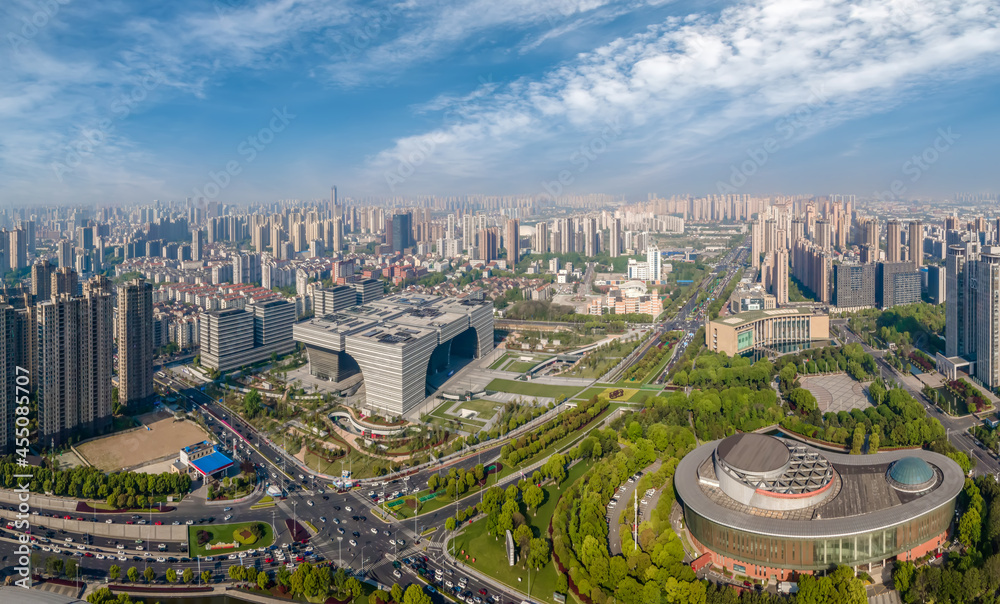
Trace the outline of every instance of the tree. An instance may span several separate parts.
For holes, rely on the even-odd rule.
[[[76,560],[72,558],[67,558],[64,563],[63,573],[67,578],[72,579],[76,578],[78,573],[79,566]]]
[[[61,574],[63,567],[63,560],[56,556],[49,556],[46,560],[46,573],[57,577]]]
[[[383,590],[378,589],[369,594],[369,604],[383,604],[389,600],[390,594]]]
[[[270,582],[267,572],[262,570],[258,573],[256,578],[256,582],[259,588],[263,590],[267,588]]]
[[[350,577],[345,584],[345,589],[355,598],[361,595],[363,589],[361,584],[355,577]]]
[[[537,513],[537,508],[544,502],[544,491],[534,483],[526,488],[522,497],[525,504],[530,508],[534,510],[534,513]]]
[[[404,593],[401,604],[432,604],[431,598],[417,585],[410,585]]]
[[[235,581],[241,581],[244,577],[244,567],[238,564],[234,564],[229,567],[228,571],[229,577]]]
[[[165,577],[168,583],[175,583],[178,577],[176,571],[172,568],[168,568],[165,573]]]
[[[184,569],[182,573],[182,579],[185,584],[189,584],[193,581],[194,575],[193,570],[189,567]]]
[[[968,548],[973,548],[978,544],[982,528],[981,518],[979,512],[975,509],[969,509],[963,514],[959,523],[959,541]]]
[[[398,603],[402,602],[404,590],[399,584],[394,583],[391,589],[391,596],[393,600]]]
[[[869,442],[868,453],[873,454],[877,453],[879,448],[880,443],[880,439],[879,434],[877,430],[873,429],[871,434],[869,437]]]
[[[114,581],[116,581],[120,578],[121,574],[121,568],[116,564],[109,567],[109,578]]]
[[[860,454],[864,443],[865,433],[864,425],[859,423],[855,428],[853,433],[852,446],[850,453],[854,455]]]
[[[128,579],[132,584],[138,582],[139,576],[139,572],[135,566],[128,568],[126,575]]]
[[[530,541],[530,552],[528,558],[528,564],[533,567],[539,570],[548,563],[550,556],[550,547],[547,539],[541,538],[532,538]]]
[[[456,521],[454,517],[448,517],[445,523],[445,527],[447,531],[454,531],[456,527]]]
[[[147,566],[144,571],[143,575],[147,583],[152,583],[155,578],[156,574],[154,570],[151,566]]]
[[[251,419],[255,418],[260,412],[262,407],[261,402],[261,395],[256,389],[252,389],[243,397],[243,411],[246,416]]]

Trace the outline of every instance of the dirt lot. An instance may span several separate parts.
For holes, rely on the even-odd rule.
[[[127,467],[134,467],[170,454],[177,455],[182,447],[198,443],[210,437],[192,420],[175,421],[171,414],[163,412],[154,412],[136,418],[144,426],[148,426],[150,430],[143,428],[123,434],[110,436],[83,444],[76,449],[93,465],[105,471],[117,471]]]

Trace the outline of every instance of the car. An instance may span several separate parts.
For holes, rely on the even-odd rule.
[[[373,526],[370,530],[371,533],[377,535],[378,533],[378,529],[374,527]]]
[[[156,560],[159,563],[164,563],[166,562],[166,558],[164,557],[157,557]]]
[[[137,524],[142,525],[148,524],[147,523],[145,519],[141,519],[137,521]]]
[[[238,554],[238,558],[243,559],[247,557],[247,552],[239,552]]]
[[[398,579],[401,578],[401,574],[399,570],[394,570],[393,573],[392,573],[394,577]]]
[[[176,520],[172,522],[172,525],[180,525],[180,521],[178,520]]]
[[[353,539],[351,539],[350,538],[349,543],[352,547],[357,546],[357,541]]]
[[[161,521],[156,521],[155,520],[154,525],[159,526],[163,525]]]
[[[487,595],[487,591],[484,587],[483,589],[480,589],[478,593],[482,596],[486,596]]]
[[[238,558],[237,554],[233,553],[235,554],[230,554],[228,557],[229,560],[235,560]]]
[[[395,546],[397,543],[395,539],[390,539],[389,542],[389,544]]]
[[[127,520],[126,523],[128,525],[134,525],[135,523],[135,522],[131,520]]]
[[[343,528],[339,527],[338,526],[337,531],[338,533],[342,535],[345,534],[345,530]]]
[[[642,499],[641,501],[640,499],[640,504],[643,505],[647,505],[647,503],[648,503],[646,499]]]
[[[387,530],[383,530],[383,535],[385,536],[389,536],[390,534],[391,533]]]
[[[446,580],[445,583],[444,583],[447,588],[452,588],[454,587],[454,583],[452,581],[448,580]]]
[[[307,500],[307,505],[309,505],[311,507],[315,505],[313,501],[311,500]]]
[[[214,558],[213,556],[209,556],[203,559],[207,562],[214,562]]]
[[[935,555],[935,559],[939,559],[942,558],[943,554],[942,552],[937,552]]]
[[[113,519],[109,518],[105,520],[106,524],[113,524]]]
[[[70,543],[72,543],[74,538],[68,537],[66,539],[65,537],[65,542]]]
[[[345,511],[350,512],[354,511],[352,510],[354,509],[350,506],[346,506],[345,509]]]
[[[369,491],[368,494],[369,497],[373,497],[375,496],[375,492],[373,491]]]
[[[143,551],[143,549],[144,549],[142,545],[138,545],[135,547],[136,551]]]
[[[323,500],[329,501],[327,500],[329,500],[329,496],[325,495],[322,496]]]
[[[228,512],[232,510],[232,507],[225,507],[223,511]]]
[[[117,557],[117,560],[123,562],[127,561],[127,557],[123,555],[121,555]]]
[[[338,525],[342,523],[341,522],[339,518],[334,518],[333,522]]]
[[[357,531],[355,531],[351,534],[355,537],[360,537],[360,533]]]
[[[752,585],[752,583],[748,580],[744,580],[742,584],[746,587],[751,587]]]
[[[229,520],[233,517],[231,516],[233,515],[229,514],[225,516],[224,520],[228,521]]]
[[[321,516],[320,519],[321,522],[326,523],[327,521],[327,520],[325,516]]]

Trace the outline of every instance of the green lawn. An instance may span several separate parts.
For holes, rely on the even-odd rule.
[[[582,400],[590,400],[594,395],[599,395],[606,390],[602,387],[593,387],[587,389],[580,393],[575,396],[575,399]]]
[[[572,386],[541,384],[537,382],[508,380],[498,378],[491,381],[487,386],[487,390],[538,397],[563,398],[570,399],[582,389]]]
[[[501,356],[498,360],[493,363],[490,367],[491,370],[499,370],[502,365],[507,361],[509,357],[509,353],[505,353],[505,354]]]
[[[456,411],[461,409],[474,411],[478,413],[477,419],[481,418],[487,420],[493,417],[496,413],[498,408],[501,408],[504,404],[494,401],[479,399],[463,402],[454,409]]]
[[[489,401],[470,401],[463,403],[458,403],[457,401],[447,400],[429,414],[427,422],[448,429],[453,429],[452,421],[457,421],[461,422],[461,427],[467,430],[469,427],[481,429],[486,425],[486,421],[475,419],[462,419],[456,416],[447,414],[453,407],[460,408],[464,407],[479,411],[475,404],[477,404],[486,409],[490,409],[485,403],[489,403],[494,406],[501,405],[498,403],[493,403]],[[488,420],[495,412],[485,416]],[[466,406],[473,403],[471,407]]]
[[[456,537],[453,547],[454,555],[479,571],[523,592],[528,592],[533,599],[546,602],[555,603],[552,595],[555,590],[557,574],[554,563],[550,562],[538,572],[530,571],[530,593],[529,591],[529,571],[521,568],[521,561],[516,562],[514,567],[508,566],[504,541],[485,534],[486,520],[480,520],[466,527],[463,532]],[[546,498],[535,514],[528,512],[528,521],[534,527],[536,535],[540,535],[547,528],[557,501],[563,491],[553,484],[543,488]],[[563,485],[569,485],[580,477],[590,467],[590,463],[579,463],[571,468]],[[466,562],[465,556],[461,554],[463,550],[470,556]],[[472,562],[472,557],[476,557],[476,563]]]
[[[519,373],[524,373],[532,369],[532,368],[539,363],[532,361],[527,362],[523,361],[513,361],[504,369],[507,371]]]
[[[189,533],[189,556],[193,558],[197,556],[224,556],[246,550],[269,546],[274,542],[274,536],[272,528],[269,523],[257,521],[265,527],[264,535],[254,543],[227,549],[210,550],[198,545],[197,532],[203,530],[208,531],[213,536],[206,546],[216,543],[231,543],[237,540],[233,536],[235,531],[244,528],[248,529],[253,522],[213,525],[193,525],[188,527]]]

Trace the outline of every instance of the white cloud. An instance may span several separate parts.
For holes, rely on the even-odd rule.
[[[776,120],[806,103],[810,117],[788,137],[792,142],[850,118],[882,111],[910,97],[918,86],[974,76],[997,68],[1000,14],[993,2],[937,0],[884,4],[884,0],[763,0],[730,6],[717,16],[701,15],[670,19],[646,31],[583,54],[536,79],[521,79],[485,98],[470,100],[461,107],[467,121],[403,139],[368,160],[373,183],[405,161],[414,148],[434,148],[402,186],[425,191],[439,174],[466,174],[494,185],[530,174],[537,163],[524,160],[534,147],[547,146],[550,155],[566,157],[613,116],[622,116],[626,133],[614,144],[619,163],[607,161],[608,182],[626,183],[628,179],[661,174],[720,140],[732,139]],[[564,160],[541,170],[556,171],[569,166]],[[622,166],[643,166],[634,171],[621,170]]]

